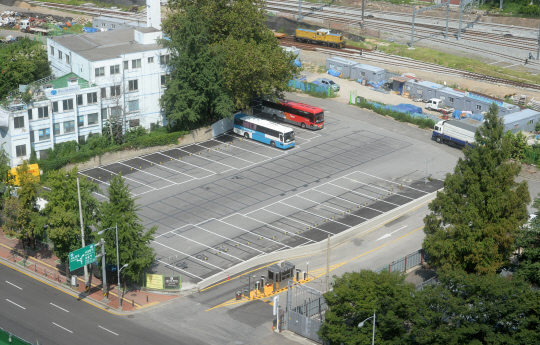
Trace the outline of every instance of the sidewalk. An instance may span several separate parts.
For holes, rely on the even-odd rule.
[[[79,284],[78,288],[71,288],[65,270],[65,264],[61,264],[59,259],[55,256],[53,252],[45,247],[38,244],[38,251],[32,251],[28,249],[24,250],[22,244],[18,239],[5,236],[4,232],[0,229],[0,260],[6,260],[19,266],[22,271],[27,270],[48,279],[51,284],[63,285],[75,292],[80,292],[79,297],[82,299],[88,298],[108,309],[117,309],[119,301],[117,284],[109,284],[108,302],[104,297],[102,286],[102,281],[93,276],[89,276],[90,288],[88,295],[84,293],[85,288],[84,275],[82,268],[69,274],[77,275],[77,279]],[[122,310],[127,312],[142,309],[154,305],[179,297],[178,295],[159,294],[140,291],[140,290],[131,289],[123,292],[122,299]]]

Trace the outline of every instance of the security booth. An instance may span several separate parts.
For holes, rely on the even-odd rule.
[[[274,291],[279,290],[279,283],[283,281],[287,282],[286,281],[290,279],[294,279],[295,265],[287,261],[282,261],[268,267],[268,281],[273,281]]]

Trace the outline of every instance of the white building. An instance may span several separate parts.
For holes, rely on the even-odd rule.
[[[165,124],[164,114],[159,105],[159,100],[163,94],[169,56],[166,49],[155,41],[163,36],[156,11],[149,8],[147,22],[152,23],[153,27],[133,28],[76,35],[49,37],[47,44],[48,57],[55,79],[49,78],[42,82],[32,101],[27,104],[23,102],[20,97],[12,97],[11,102],[0,105],[0,144],[4,143],[5,147],[11,158],[12,167],[29,158],[32,147],[37,153],[38,157],[43,157],[47,149],[54,148],[54,144],[74,140],[86,139],[90,133],[101,133],[104,123],[113,115],[122,119],[123,131],[138,126],[150,129],[152,124]]]

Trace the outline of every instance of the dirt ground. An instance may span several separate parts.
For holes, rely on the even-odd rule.
[[[92,16],[90,16],[61,11],[54,10],[47,8],[39,6],[33,6],[25,2],[19,1],[15,1],[13,6],[8,6],[0,3],[0,13],[4,11],[15,11],[20,13],[24,13],[25,15],[30,14],[31,17],[37,14],[42,14],[44,18],[46,16],[50,16],[66,18],[74,18],[72,19],[83,18],[88,21],[92,21]]]
[[[535,100],[540,100],[540,92],[536,92],[505,86],[478,81],[456,77],[452,77],[440,74],[405,68],[400,68],[379,63],[373,62],[367,59],[361,59],[356,61],[369,65],[385,68],[394,73],[407,74],[412,74],[421,79],[443,84],[452,85],[457,84],[459,89],[480,93],[501,99],[506,95],[515,93],[519,95],[523,94],[527,96],[527,103],[533,96]],[[306,69],[311,73],[316,73],[319,66],[326,66],[326,59],[332,55],[317,52],[307,51],[301,51],[301,59]],[[338,78],[335,78],[339,85],[347,83],[351,83],[356,86],[360,96],[360,90],[370,89],[354,81],[350,81]],[[388,99],[388,95],[383,94],[372,90],[373,94],[373,98],[366,95],[364,97],[374,100],[379,100]],[[340,100],[343,96],[347,103],[349,95],[344,96],[342,90],[340,93]],[[395,95],[391,95],[400,99],[400,103],[405,103],[405,98]],[[325,73],[324,77],[334,78]],[[316,78],[323,76],[321,75]]]

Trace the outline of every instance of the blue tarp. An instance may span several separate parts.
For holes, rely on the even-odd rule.
[[[422,108],[411,104],[406,104],[402,103],[397,106],[400,107],[404,109],[408,109],[408,111],[421,114],[423,113],[422,110]]]
[[[302,66],[301,62],[299,60],[295,60],[294,63],[295,66],[300,67]]]
[[[324,93],[328,93],[328,86],[319,84],[317,83],[308,83],[297,80],[289,80],[289,81],[288,85],[296,89],[299,89],[303,91],[310,91]]]
[[[83,27],[83,31],[89,33],[94,33],[98,31],[98,28],[88,27]]]
[[[341,75],[341,72],[331,69],[329,69],[328,72],[328,74],[333,76],[338,77]]]
[[[453,118],[460,119],[461,117],[461,115],[462,111],[457,109],[453,111],[452,116]]]
[[[469,117],[475,120],[480,121],[484,121],[484,116],[482,114],[478,113],[479,114],[472,114],[466,117]]]
[[[406,107],[395,106],[389,105],[383,105],[373,102],[367,102],[370,103],[373,107],[378,108],[383,108],[394,111],[406,114],[414,118],[427,118],[423,114],[412,111]],[[410,106],[414,107],[419,108],[417,107],[412,105]]]

